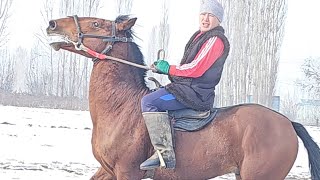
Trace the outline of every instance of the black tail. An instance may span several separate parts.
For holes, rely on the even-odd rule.
[[[320,180],[320,149],[316,142],[314,141],[305,128],[302,124],[296,122],[292,122],[292,124],[297,134],[302,141],[307,151],[308,155],[309,163],[309,167],[311,172],[311,176],[312,180]]]

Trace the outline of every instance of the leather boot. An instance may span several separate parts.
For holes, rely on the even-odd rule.
[[[173,147],[173,142],[169,117],[167,112],[146,112],[142,113],[148,130],[152,145],[153,145],[156,152],[148,159],[141,164],[140,167],[141,170],[151,170],[160,167],[174,169],[176,164],[175,153]]]

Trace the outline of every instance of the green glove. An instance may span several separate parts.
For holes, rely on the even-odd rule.
[[[169,63],[165,60],[158,60],[154,63],[155,69],[156,69],[158,73],[163,74],[168,74],[169,72],[170,67]]]

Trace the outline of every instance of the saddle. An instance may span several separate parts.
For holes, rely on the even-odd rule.
[[[215,117],[218,111],[218,108],[214,108],[214,109],[206,111],[198,111],[191,109],[186,109],[171,111],[168,112],[169,116],[172,120],[172,124],[174,129],[178,131],[187,131],[189,132],[201,130],[203,128],[215,119]]]
[[[213,109],[206,111],[198,111],[191,109],[186,109],[171,111],[168,112],[169,116],[172,120],[172,126],[175,130],[180,131],[187,131],[189,132],[201,130],[203,128],[215,119],[215,117],[218,111],[218,108],[213,108]],[[157,88],[152,90],[156,90],[159,88],[164,87],[153,77],[149,77],[148,79],[154,82]]]

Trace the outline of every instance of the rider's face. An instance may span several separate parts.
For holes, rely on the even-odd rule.
[[[210,13],[201,13],[199,17],[199,26],[200,26],[199,28],[201,32],[205,32],[210,30],[214,28],[220,24],[219,20],[212,14]]]

